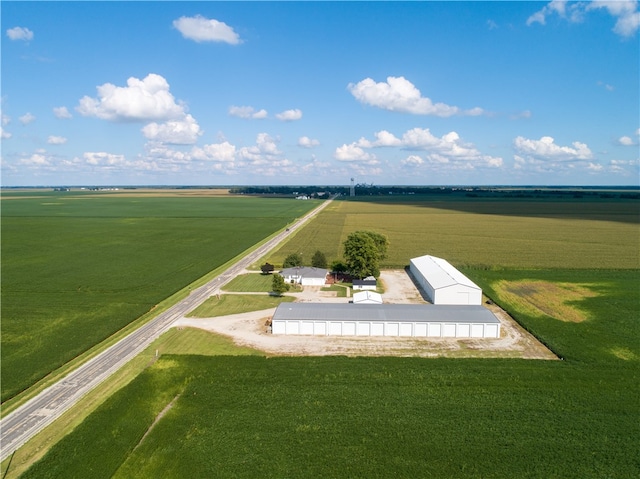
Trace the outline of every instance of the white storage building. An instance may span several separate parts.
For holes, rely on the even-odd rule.
[[[482,306],[393,304],[305,303],[281,303],[277,308],[272,319],[272,333],[290,335],[351,336],[437,337],[460,338],[500,338],[500,321],[492,312]]]
[[[410,271],[434,305],[482,305],[482,289],[474,283],[446,260],[428,255],[410,259]]]

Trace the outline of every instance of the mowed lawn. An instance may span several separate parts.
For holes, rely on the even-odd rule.
[[[508,200],[486,199],[469,199],[445,200],[428,197],[422,199],[418,195],[412,196],[334,201],[316,220],[265,260],[279,266],[290,253],[301,253],[305,263],[309,265],[315,250],[323,251],[329,262],[342,258],[342,244],[350,233],[357,230],[372,230],[386,235],[390,242],[388,257],[381,263],[381,268],[401,268],[407,266],[410,258],[428,254],[445,258],[456,266],[535,268],[611,268],[634,269],[640,267],[640,254],[638,231],[640,208],[638,200],[628,199],[518,199]]]
[[[3,192],[1,225],[2,241],[2,332],[1,353],[2,375],[2,401],[7,400],[152,309],[163,300],[301,216],[317,203],[290,200],[237,197],[186,198],[97,196],[66,193],[28,194],[11,200]]]

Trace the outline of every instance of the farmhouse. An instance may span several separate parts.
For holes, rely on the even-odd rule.
[[[376,279],[372,276],[362,279],[354,279],[352,283],[354,290],[376,290],[377,283]]]
[[[353,294],[353,304],[382,304],[383,300],[382,301],[382,296],[378,293],[370,291],[361,291]]]
[[[397,304],[303,303],[281,303],[277,308],[272,319],[272,333],[290,335],[349,336],[433,337],[458,338],[500,338],[500,321],[492,312],[481,306]]]
[[[283,276],[286,282],[300,284],[304,286],[321,286],[325,284],[327,275],[329,271],[325,269],[312,267],[301,267],[284,268],[279,274]]]
[[[410,271],[434,305],[482,305],[482,289],[445,260],[428,255],[410,259]]]

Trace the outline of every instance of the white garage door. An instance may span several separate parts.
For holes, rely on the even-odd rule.
[[[370,323],[358,322],[357,325],[357,329],[356,334],[359,336],[369,336],[371,333]]]
[[[384,324],[382,323],[372,323],[371,326],[371,336],[383,336],[384,334]]]
[[[442,336],[445,337],[455,337],[456,335],[456,325],[454,324],[444,324],[443,327]]]
[[[468,324],[459,324],[458,323],[457,328],[456,336],[462,338],[466,338],[470,337],[470,325]]]
[[[486,325],[485,326],[484,337],[493,338],[498,338],[499,336],[499,329],[498,325],[494,324],[488,324]]]
[[[330,322],[329,325],[329,335],[338,335],[338,336],[342,335],[342,323],[340,322]]]
[[[442,333],[441,323],[429,323],[428,326],[428,336],[431,337],[441,337]]]
[[[272,334],[286,334],[286,323],[283,321],[276,321],[272,322]]]
[[[354,336],[356,333],[356,323],[354,322],[344,322],[343,325],[342,330],[342,334],[345,336]]]
[[[479,338],[483,337],[484,333],[484,325],[480,324],[473,324],[471,327],[471,337],[478,338]]]
[[[286,324],[286,334],[299,334],[299,322],[297,321],[287,321]]]
[[[425,323],[416,323],[414,326],[414,336],[419,337],[426,337],[427,335],[427,324]]]
[[[327,326],[326,322],[315,322],[314,327],[314,334],[317,335],[323,335],[323,336],[327,334]]]
[[[397,323],[387,323],[385,329],[385,336],[398,336],[399,328],[399,324]]]
[[[413,328],[411,323],[400,323],[399,328],[399,336],[412,336],[413,334]]]
[[[300,325],[300,334],[307,335],[312,335],[314,331],[314,327],[313,322],[307,321],[303,321]]]

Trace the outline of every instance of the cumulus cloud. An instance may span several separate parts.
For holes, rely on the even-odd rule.
[[[61,107],[55,107],[53,108],[53,112],[56,117],[60,119],[71,119],[72,117],[71,113],[68,111],[67,107],[63,106]]]
[[[57,145],[61,145],[67,143],[67,137],[57,136],[52,135],[48,137],[47,142],[48,144]]]
[[[197,121],[188,113],[184,118],[177,120],[171,120],[160,124],[155,122],[149,124],[142,128],[143,135],[148,139],[154,141],[171,144],[194,144],[202,133]]]
[[[368,154],[362,149],[386,147],[398,147],[405,150],[420,151],[426,151],[424,157],[417,155],[411,155],[399,163],[405,166],[419,166],[426,162],[442,164],[449,163],[458,167],[463,164],[469,167],[481,166],[488,167],[499,167],[504,164],[502,158],[482,154],[474,145],[465,143],[454,130],[440,137],[433,135],[429,129],[414,128],[407,131],[399,138],[384,129],[374,134],[375,140],[362,138],[350,145],[343,145],[340,154],[347,158],[362,156]]]
[[[554,138],[547,136],[542,137],[538,140],[529,139],[519,136],[514,139],[514,148],[519,154],[526,155],[530,158],[540,160],[566,161],[589,160],[593,158],[593,154],[586,144],[577,141],[572,143],[572,146],[561,146],[556,144]]]
[[[38,168],[51,167],[52,163],[45,150],[40,149],[34,153],[29,156],[20,158],[18,164],[31,168]]]
[[[360,147],[355,144],[351,144],[349,145],[345,144],[340,147],[336,148],[334,154],[334,158],[340,161],[349,161],[373,163],[377,163],[376,156],[366,152]]]
[[[34,35],[32,31],[27,28],[16,26],[18,27],[11,28],[6,31],[6,33],[10,40],[15,41],[29,41],[33,39]]]
[[[249,106],[231,106],[228,111],[229,115],[245,119],[262,119],[266,118],[268,114],[266,110],[262,109],[256,111],[253,107]]]
[[[12,137],[12,134],[9,132],[5,131],[3,127],[0,127],[0,138],[3,139],[8,139]]]
[[[199,42],[222,42],[234,45],[241,43],[241,39],[234,29],[223,22],[213,19],[208,19],[200,15],[192,17],[187,17],[183,16],[178,19],[173,21],[173,25],[185,38]]]
[[[535,23],[545,25],[547,17],[556,15],[570,22],[575,23],[583,21],[587,13],[594,10],[604,9],[617,20],[613,29],[614,33],[626,38],[633,36],[640,27],[640,14],[637,0],[594,0],[590,2],[575,2],[569,3],[565,0],[553,0],[538,11],[533,14],[527,19],[526,24],[531,25]]]
[[[97,87],[98,98],[94,98],[87,96],[83,97],[75,109],[84,116],[90,116],[112,121],[157,121],[174,120],[184,117],[185,113],[184,107],[176,102],[169,90],[169,84],[162,76],[151,73],[142,80],[134,77],[128,78],[126,87],[119,87],[110,83],[106,83]]]
[[[623,146],[632,146],[634,145],[634,141],[628,136],[623,136],[618,139],[618,143]]]
[[[233,162],[236,156],[236,147],[227,141],[221,143],[204,145],[204,147],[195,147],[192,151],[192,157],[197,160],[204,161]]]
[[[19,121],[24,125],[28,125],[36,120],[35,116],[29,112],[28,112],[20,117],[19,116]]]
[[[298,146],[300,146],[306,148],[312,148],[316,147],[320,145],[320,142],[316,139],[312,139],[306,136],[303,136],[299,138],[298,142]]]
[[[276,113],[276,117],[278,120],[285,121],[293,121],[300,120],[302,117],[302,111],[298,109],[290,109],[277,114]]]
[[[403,77],[395,77],[389,76],[386,82],[375,82],[372,78],[367,78],[357,83],[349,83],[348,90],[361,103],[392,111],[422,115],[431,115],[441,117],[449,117],[455,115],[467,115],[474,116],[483,114],[483,110],[479,107],[464,111],[457,107],[441,103],[433,103],[431,99],[423,96],[418,88]]]
[[[8,125],[11,122],[11,118],[8,116],[4,114],[1,114],[0,119],[1,117],[1,125],[4,126]]]

